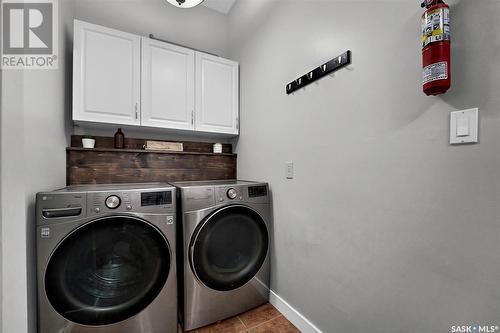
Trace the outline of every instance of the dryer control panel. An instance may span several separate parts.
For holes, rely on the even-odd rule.
[[[223,187],[217,187],[216,190],[216,199],[218,202],[233,201],[242,201],[244,198],[244,194],[242,190],[244,188],[235,186],[233,187],[229,186],[225,186]]]
[[[238,185],[230,186],[219,186],[215,187],[216,199],[216,203],[235,203],[245,201],[245,202],[264,203],[268,203],[268,188],[267,183],[263,185],[247,186]]]

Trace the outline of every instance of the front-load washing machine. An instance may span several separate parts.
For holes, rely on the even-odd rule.
[[[177,333],[176,239],[175,189],[168,184],[151,184],[99,185],[69,187],[59,190],[37,194],[37,275],[38,297],[38,333]]]
[[[179,258],[178,263],[181,318],[185,330],[192,330],[241,313],[267,302],[269,298],[269,251],[270,205],[268,184],[242,181],[204,181],[202,182],[182,182],[171,184],[178,188],[181,208],[179,230],[178,245],[183,248],[178,250]]]

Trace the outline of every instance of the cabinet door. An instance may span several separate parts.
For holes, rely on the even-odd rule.
[[[128,125],[140,125],[140,37],[135,35],[75,20],[74,30],[73,97],[73,120]]]
[[[196,96],[195,129],[199,131],[238,135],[239,124],[238,123],[238,113],[239,105],[238,96],[239,92],[238,71],[238,63],[222,58],[206,54],[200,52],[196,52]]]
[[[147,38],[142,38],[142,64],[141,97],[142,104],[141,125],[146,126],[190,130],[194,128],[194,51],[181,47]]]

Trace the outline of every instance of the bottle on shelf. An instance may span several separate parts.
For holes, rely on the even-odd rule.
[[[117,149],[121,149],[125,148],[125,138],[121,128],[118,128],[118,129],[114,136],[114,147]]]

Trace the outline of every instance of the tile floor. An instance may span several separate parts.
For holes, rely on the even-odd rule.
[[[292,324],[276,309],[270,304],[266,304],[242,314],[196,330],[189,331],[189,333],[300,333],[300,331]]]

